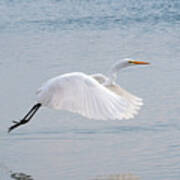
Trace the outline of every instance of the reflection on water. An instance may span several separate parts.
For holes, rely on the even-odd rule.
[[[0,163],[0,179],[2,178],[3,180],[8,178],[9,177],[10,179],[17,180],[34,180],[31,175],[26,174],[21,172],[15,172],[9,168],[3,163]]]
[[[101,176],[94,179],[95,180],[139,180],[141,179],[137,176],[133,174],[129,173],[125,174],[114,174],[106,176]]]
[[[19,180],[33,180],[33,178],[31,176],[24,173],[12,173],[11,176],[12,179]]]
[[[5,163],[1,163],[0,166],[0,173],[1,175],[3,171],[6,175],[6,177],[10,177],[11,179],[18,180],[34,180],[34,179],[31,175],[21,172],[13,172],[13,170],[11,170],[5,165],[3,164]],[[140,177],[137,176],[131,173],[124,173],[122,174],[114,174],[98,176],[91,180],[140,180]]]

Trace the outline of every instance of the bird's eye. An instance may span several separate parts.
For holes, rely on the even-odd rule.
[[[128,63],[134,63],[134,61],[130,60],[129,59]]]

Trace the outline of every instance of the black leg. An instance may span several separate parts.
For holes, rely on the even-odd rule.
[[[14,125],[11,126],[8,130],[8,132],[10,132],[14,129],[21,125],[25,124],[30,121],[30,120],[41,106],[40,102],[39,104],[38,102],[37,104],[33,106],[29,112],[25,115],[23,119],[18,122],[19,121],[13,121]]]

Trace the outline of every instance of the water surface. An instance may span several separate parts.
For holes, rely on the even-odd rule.
[[[180,90],[179,76],[180,62],[180,2],[176,0],[143,0],[134,0],[120,1],[104,0],[100,1],[46,0],[42,1],[2,0],[0,4],[0,77],[1,86],[0,97],[0,112],[1,116],[0,137],[0,179],[12,179],[19,176],[27,176],[26,178],[47,180],[51,179],[80,180],[104,178],[121,177],[128,174],[143,180],[180,180],[180,125],[179,121],[180,113]],[[34,93],[39,86],[49,78],[66,72],[79,71],[90,73],[100,72],[105,73],[114,62],[124,57],[129,57],[151,62],[151,66],[135,68],[124,70],[119,74],[118,81],[122,87],[144,99],[144,105],[139,113],[134,119],[126,121],[92,121],[73,113],[42,108],[30,123],[7,135],[7,129],[11,125],[11,121],[20,119],[34,103],[36,98]]]

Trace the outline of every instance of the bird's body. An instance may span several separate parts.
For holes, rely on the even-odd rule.
[[[37,91],[38,102],[45,106],[52,108],[57,109],[67,110],[73,112],[78,113],[90,119],[97,119],[101,120],[112,119],[117,119],[128,118],[128,115],[125,114],[128,105],[124,98],[114,93],[107,88],[96,81],[92,76],[79,72],[75,72],[73,73],[69,73],[52,78]]]
[[[127,66],[132,63],[133,64],[147,64],[149,63],[127,60],[112,67],[112,76],[106,77],[105,75],[99,74],[88,75],[84,73],[80,72],[76,72],[60,75],[49,80],[38,89],[37,93],[37,103],[20,122],[13,122],[16,124],[9,128],[9,131],[19,126],[28,122],[39,108],[40,106],[44,106],[55,109],[62,110],[67,110],[76,113],[78,113],[90,119],[104,120],[113,119],[121,120],[122,119],[128,119],[133,118],[139,109],[142,104],[142,99],[139,98],[131,94],[123,89],[115,82],[119,69]]]

